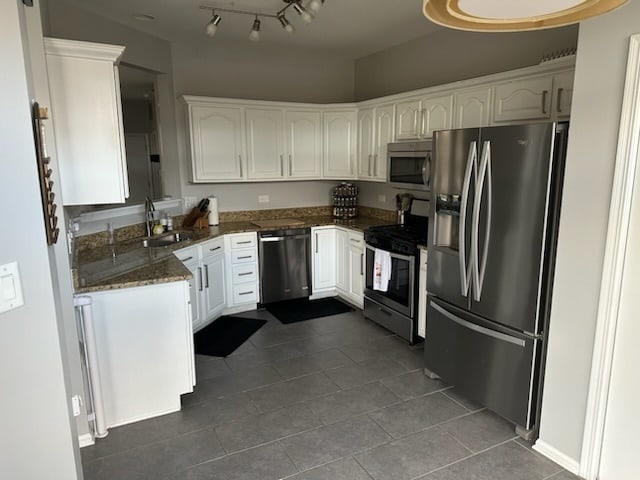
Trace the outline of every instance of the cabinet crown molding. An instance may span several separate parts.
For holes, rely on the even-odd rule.
[[[104,44],[45,37],[44,40],[45,52],[49,55],[55,55],[69,57],[76,57],[84,59],[90,59],[113,62],[114,64],[118,64],[125,49],[125,46]]]

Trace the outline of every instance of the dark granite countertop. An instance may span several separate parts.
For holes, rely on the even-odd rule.
[[[75,293],[84,293],[165,283],[190,279],[192,275],[188,269],[174,256],[172,252],[227,234],[273,230],[275,228],[261,228],[250,221],[223,222],[219,226],[196,230],[181,230],[192,238],[168,246],[147,248],[142,247],[142,238],[133,239],[117,243],[112,246],[97,247],[80,252],[77,261],[77,269],[74,279]],[[299,228],[323,226],[340,226],[358,231],[363,231],[372,226],[388,224],[390,222],[370,217],[358,217],[351,220],[337,220],[330,216],[311,216],[279,220],[292,220],[293,223],[279,228]],[[304,221],[303,225],[296,223],[296,221]]]

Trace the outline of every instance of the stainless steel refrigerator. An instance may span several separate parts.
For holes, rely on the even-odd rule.
[[[432,212],[429,221],[427,288],[428,296],[425,347],[425,367],[464,394],[513,422],[524,437],[536,434],[545,355],[564,162],[568,124],[540,123],[534,124],[442,131],[435,132],[433,141]]]

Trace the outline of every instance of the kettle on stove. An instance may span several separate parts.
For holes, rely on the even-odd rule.
[[[405,224],[406,213],[410,211],[413,203],[414,197],[412,194],[406,193],[401,194],[397,194],[396,197],[397,221],[398,224],[403,225]]]

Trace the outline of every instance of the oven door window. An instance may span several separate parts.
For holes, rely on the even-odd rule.
[[[380,298],[384,297],[388,301],[382,302],[391,306],[390,302],[400,309],[406,309],[410,310],[412,300],[413,276],[413,272],[410,260],[397,258],[392,255],[391,260],[391,277],[388,284],[387,292],[373,290],[374,251],[367,248],[366,261],[366,287],[368,294],[372,294]]]
[[[415,185],[423,185],[424,183],[423,169],[425,166],[426,157],[424,155],[416,157],[417,156],[403,156],[394,154],[390,159],[389,172],[389,181],[393,183],[401,183]]]

